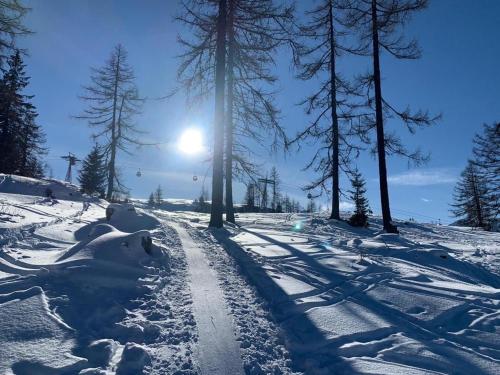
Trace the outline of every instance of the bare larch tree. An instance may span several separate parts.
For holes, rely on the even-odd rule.
[[[142,133],[137,127],[133,118],[140,113],[141,107],[143,101],[139,96],[133,71],[127,61],[127,53],[123,46],[119,44],[114,49],[110,57],[104,66],[99,68],[92,68],[91,78],[91,84],[83,87],[85,92],[80,98],[89,104],[82,114],[76,117],[87,121],[89,126],[98,129],[93,135],[93,139],[105,139],[101,142],[103,150],[107,157],[107,167],[108,171],[107,182],[106,199],[111,200],[115,190],[123,190],[123,185],[120,181],[116,166],[116,158],[118,150],[128,153],[131,145],[143,145],[136,137]]]
[[[273,87],[277,79],[271,70],[276,63],[275,58],[278,49],[281,45],[288,44],[294,46],[291,30],[294,18],[294,6],[279,4],[272,0],[229,0],[228,33],[227,97],[225,158],[226,174],[226,221],[234,222],[232,183],[233,176],[249,175],[252,179],[256,172],[255,165],[248,160],[253,158],[255,152],[248,140],[252,140],[263,146],[275,149],[285,142],[285,132],[279,121],[279,112],[274,103],[274,94]]]
[[[391,233],[397,233],[397,228],[392,222],[390,209],[387,176],[386,155],[396,154],[405,156],[417,164],[425,161],[429,158],[418,150],[411,152],[406,149],[397,134],[384,131],[384,120],[395,118],[403,122],[411,133],[414,133],[417,127],[430,125],[436,122],[440,116],[430,116],[427,111],[419,111],[412,113],[409,108],[402,111],[398,110],[383,96],[381,84],[381,75],[380,54],[383,50],[398,59],[416,59],[420,57],[421,53],[416,40],[407,41],[402,34],[401,28],[410,20],[412,13],[426,9],[428,0],[356,0],[346,2],[344,8],[347,14],[344,20],[345,25],[352,28],[358,35],[361,49],[369,49],[373,65],[372,72],[359,78],[366,89],[367,105],[374,109],[375,116],[365,116],[358,129],[361,136],[365,137],[369,130],[376,128],[376,146],[374,150],[378,159],[381,205],[384,230]]]
[[[298,78],[306,81],[316,79],[320,80],[318,87],[314,92],[306,97],[300,104],[304,106],[307,114],[313,116],[311,123],[290,141],[290,145],[308,140],[321,143],[305,169],[311,168],[321,174],[318,178],[304,188],[311,191],[319,187],[322,191],[331,192],[332,198],[330,219],[340,219],[340,195],[339,174],[341,168],[348,171],[350,161],[353,153],[359,153],[359,147],[349,139],[354,133],[350,120],[354,116],[353,112],[358,106],[353,99],[357,94],[351,83],[341,75],[337,68],[337,59],[344,54],[362,54],[363,50],[347,45],[346,40],[348,33],[343,26],[342,16],[345,8],[350,3],[346,0],[323,0],[307,13],[308,22],[300,27],[300,34],[302,41],[297,50],[296,65],[299,71]],[[341,131],[339,122],[343,122],[345,129]],[[331,189],[326,185],[331,179]]]
[[[16,49],[15,42],[16,37],[32,33],[23,23],[24,18],[30,9],[22,4],[19,0],[2,0],[0,3],[0,66],[2,66],[3,62],[9,54],[13,53]]]
[[[287,28],[292,17],[293,7],[277,6],[270,0],[229,0],[225,1],[205,0],[185,0],[183,4],[183,12],[176,18],[192,30],[190,38],[178,37],[184,51],[180,57],[182,61],[178,73],[179,80],[188,93],[188,99],[190,106],[209,95],[215,87],[216,107],[216,119],[221,108],[226,104],[225,121],[216,121],[216,128],[221,123],[225,140],[226,220],[234,222],[232,183],[233,176],[252,175],[256,174],[256,166],[249,160],[253,154],[254,147],[248,145],[247,139],[252,139],[262,144],[272,135],[272,144],[276,145],[280,139],[284,139],[285,133],[278,123],[278,111],[273,103],[274,93],[266,86],[271,86],[276,80],[269,70],[275,61],[274,53],[282,43],[292,43]],[[214,168],[218,165],[220,158],[218,149],[221,129],[214,129]],[[214,189],[212,199],[212,207],[217,218],[222,209],[222,204],[218,203],[219,195]],[[214,169],[214,177],[213,188],[219,189],[220,179]],[[228,89],[224,103],[225,90],[218,85],[224,82]],[[222,225],[222,220],[214,218],[214,226]],[[218,74],[221,67],[225,70]]]

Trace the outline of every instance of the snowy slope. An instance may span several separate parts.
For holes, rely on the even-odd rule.
[[[205,238],[212,251],[221,246],[237,260],[243,271],[265,299],[284,332],[288,349],[294,361],[294,368],[311,374],[354,373],[383,374],[495,374],[500,372],[500,270],[499,266],[500,234],[463,228],[400,222],[401,236],[382,234],[380,220],[373,217],[370,229],[355,229],[343,223],[331,223],[321,218],[310,219],[307,215],[264,214],[240,214],[238,220],[241,226],[213,232]],[[201,221],[198,214],[174,214],[196,230],[206,225],[206,217]]]
[[[190,321],[189,296],[182,297],[185,284],[181,259],[176,251],[166,251],[171,244],[175,248],[176,238],[153,217],[141,211],[125,211],[112,216],[109,222],[104,221],[106,202],[79,195],[73,186],[12,176],[0,185],[3,213],[0,222],[0,374],[137,374],[149,372],[161,356],[151,359],[160,341],[162,348],[169,347],[164,337],[182,337],[176,341],[177,352],[162,356],[170,361],[178,360],[171,368],[192,367],[184,353],[190,353],[190,345],[195,336],[192,325],[188,328],[176,323]],[[52,186],[57,199],[39,197],[40,192],[47,186]],[[176,312],[175,326],[165,317]],[[175,303],[170,302],[171,292],[181,296]],[[175,272],[168,271],[171,265],[177,267]],[[153,239],[151,245],[147,246],[149,236]]]
[[[344,224],[306,215],[268,214],[238,214],[238,225],[227,225],[223,230],[207,230],[208,215],[164,207],[150,211],[141,204],[117,206],[109,222],[104,218],[107,202],[80,195],[74,186],[63,183],[3,176],[0,186],[0,374],[219,374],[225,367],[251,374],[492,374],[500,373],[500,234],[459,227],[399,222],[400,236],[383,234],[379,218],[372,218],[368,229],[356,229]],[[48,185],[57,198],[43,197]]]

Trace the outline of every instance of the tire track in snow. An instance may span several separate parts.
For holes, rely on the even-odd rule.
[[[198,351],[200,370],[203,375],[229,374],[234,375],[243,374],[243,368],[238,344],[234,332],[232,321],[225,305],[222,291],[219,287],[217,277],[211,269],[207,259],[200,248],[195,243],[185,229],[176,223],[171,223],[172,227],[176,230],[181,240],[186,255],[191,281],[191,291],[193,298],[193,310],[198,329],[199,338]]]

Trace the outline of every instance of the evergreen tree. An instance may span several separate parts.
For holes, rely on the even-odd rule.
[[[157,205],[161,205],[163,202],[163,191],[161,185],[158,185],[158,186],[154,193],[154,200]]]
[[[107,171],[105,159],[105,156],[98,144],[95,144],[93,148],[83,161],[81,169],[78,178],[82,192],[90,195],[99,194],[99,196],[104,197],[107,178]]]
[[[16,51],[8,60],[8,67],[0,83],[0,173],[18,174],[31,177],[43,177],[43,164],[40,159],[46,152],[42,145],[45,141],[44,133],[36,121],[37,114],[35,106],[31,102],[34,96],[22,94],[29,83],[29,79],[26,75],[25,68],[20,52]]]
[[[77,118],[87,120],[90,127],[94,127],[99,129],[97,133],[93,135],[94,139],[102,138],[106,140],[103,149],[107,157],[108,165],[106,199],[111,199],[114,192],[122,193],[126,190],[121,183],[117,172],[116,159],[118,150],[129,153],[130,145],[144,145],[135,137],[142,132],[136,128],[132,118],[139,114],[142,102],[139,96],[133,71],[127,62],[127,54],[123,46],[119,44],[114,49],[110,57],[104,66],[100,68],[92,68],[91,84],[84,87],[85,94],[79,98],[90,104]]]
[[[153,192],[152,192],[149,197],[148,200],[148,206],[152,207],[154,206],[156,202],[155,201],[155,197]]]
[[[484,178],[478,171],[478,167],[470,160],[467,166],[461,175],[460,179],[455,187],[453,198],[454,202],[451,210],[455,217],[461,218],[463,224],[476,227],[480,227],[488,229],[492,222],[494,215],[489,199],[489,193],[487,183]]]
[[[473,162],[477,169],[478,174],[487,186],[488,192],[488,196],[487,200],[490,206],[495,219],[499,220],[500,208],[500,121],[491,125],[484,124],[483,134],[476,134],[473,141],[473,153],[474,157]]]
[[[358,170],[353,171],[353,176],[351,180],[352,190],[349,191],[351,199],[355,205],[355,209],[354,214],[350,217],[349,222],[350,225],[360,227],[364,227],[368,225],[367,221],[368,217],[369,207],[367,198],[365,196],[366,190],[365,186],[365,182]]]
[[[248,183],[246,192],[245,197],[245,204],[247,211],[251,212],[256,210],[255,209],[255,184],[253,183]]]

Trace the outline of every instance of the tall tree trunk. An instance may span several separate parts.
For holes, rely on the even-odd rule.
[[[482,205],[480,199],[479,192],[476,175],[473,170],[472,172],[471,170],[472,181],[473,191],[475,210],[476,208],[476,213],[478,225],[478,227],[484,227],[483,217],[482,213]]]
[[[112,131],[111,142],[110,159],[108,167],[108,184],[106,198],[108,201],[111,200],[114,188],[114,181],[116,172],[115,169],[115,162],[117,145],[116,122],[116,115],[118,95],[119,74],[120,66],[121,48],[118,51],[115,69],[115,75],[113,99]]]
[[[339,197],[339,127],[337,111],[336,72],[335,40],[333,14],[333,4],[330,0],[329,9],[330,39],[330,58],[331,100],[332,135],[332,142],[331,146],[332,152],[332,201],[332,207],[330,219],[340,220]]]
[[[373,69],[375,89],[376,121],[377,143],[380,188],[381,204],[384,230],[389,233],[398,233],[396,226],[393,225],[390,210],[389,197],[387,179],[386,157],[385,150],[385,141],[383,125],[383,114],[381,88],[381,81],[379,55],[379,41],[377,21],[377,0],[372,0],[371,10],[372,12],[372,31],[373,53]]]
[[[234,80],[234,22],[235,0],[229,0],[227,28],[228,38],[228,51],[227,72],[228,76],[227,81],[227,114],[225,126],[226,137],[225,160],[226,193],[225,197],[226,207],[226,221],[233,223],[235,223],[235,219],[233,203],[232,180],[233,154],[233,130]]]
[[[225,89],[225,48],[227,5],[225,0],[219,0],[219,12],[217,22],[216,68],[215,81],[215,110],[213,164],[212,183],[212,195],[211,214],[209,227],[221,228],[223,225],[223,190],[224,186],[223,182],[224,146],[224,111]]]

